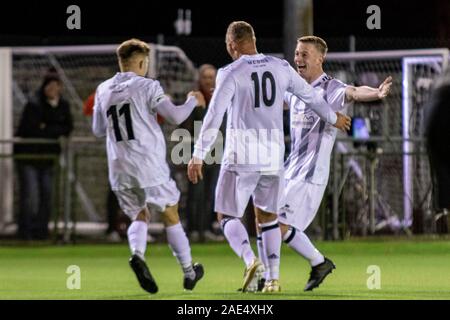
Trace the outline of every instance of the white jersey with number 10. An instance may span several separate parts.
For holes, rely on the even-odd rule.
[[[201,132],[195,146],[194,156],[203,159],[214,143],[225,112],[227,112],[227,120],[226,143],[222,164],[225,169],[239,171],[265,171],[270,172],[279,170],[283,168],[284,145],[283,122],[283,104],[285,91],[291,92],[304,101],[320,114],[321,118],[331,123],[335,123],[336,115],[319,94],[297,74],[287,61],[274,57],[262,54],[242,56],[231,64],[219,70],[216,82],[216,87],[206,115],[204,121]]]

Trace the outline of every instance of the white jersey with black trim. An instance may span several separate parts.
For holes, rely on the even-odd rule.
[[[124,73],[118,73],[98,86],[95,97],[93,128],[94,134],[98,136],[106,136],[106,141],[110,183],[112,190],[121,190],[133,188],[144,188],[159,185],[169,181],[170,173],[166,158],[166,145],[163,133],[157,121],[155,106],[166,98],[158,81],[139,76],[132,72]]]
[[[226,67],[219,69],[216,81],[216,86],[198,139],[195,145],[194,156],[203,159],[214,143],[225,112],[227,112],[227,121],[226,140],[222,166],[229,170],[240,171],[264,171],[271,172],[283,169],[284,144],[283,123],[283,103],[285,91],[291,92],[315,108],[322,118],[331,123],[335,123],[336,117],[334,111],[329,108],[321,95],[302,79],[287,61],[274,57],[262,54],[244,55]]]
[[[338,129],[320,119],[314,111],[306,104],[295,96],[290,93],[285,93],[285,103],[289,105],[290,109],[290,123],[291,151],[285,163],[285,179],[297,179],[320,185],[327,184],[329,175],[330,159],[332,150]],[[310,84],[320,92],[324,99],[333,110],[345,113],[347,108],[345,101],[345,94],[346,84],[323,73],[322,75]]]

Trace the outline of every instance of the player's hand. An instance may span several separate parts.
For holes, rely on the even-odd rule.
[[[390,76],[388,77],[387,77],[379,87],[378,90],[379,91],[378,95],[379,99],[383,99],[384,98],[390,93],[390,89],[392,84],[392,77]]]
[[[336,112],[337,117],[337,121],[336,122],[333,126],[345,132],[346,131],[350,130],[351,122],[351,117],[348,116],[340,113],[338,112]]]
[[[188,178],[193,184],[197,184],[200,178],[201,181],[203,179],[202,170],[203,161],[202,160],[195,157],[194,158],[193,156],[189,162],[187,170]]]
[[[188,93],[188,97],[190,96],[194,96],[197,100],[197,106],[204,108],[206,107],[206,103],[205,99],[203,95],[200,91],[192,91]]]

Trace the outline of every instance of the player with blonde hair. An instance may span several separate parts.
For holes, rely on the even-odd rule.
[[[304,232],[313,220],[319,208],[328,181],[331,155],[337,132],[335,128],[318,117],[309,103],[306,103],[291,93],[285,92],[284,99],[290,110],[290,121],[291,151],[285,163],[285,193],[284,202],[279,211],[279,219],[283,240],[294,250],[309,261],[312,267],[309,279],[304,290],[309,291],[317,287],[335,267],[334,263],[322,255],[313,245]],[[365,86],[355,87],[344,83],[326,74],[323,70],[323,64],[328,48],[326,43],[322,38],[315,36],[305,36],[298,39],[294,60],[299,75],[320,93],[331,109],[337,112],[345,113],[349,104],[354,101],[373,101],[385,98],[389,93],[393,78],[388,77],[377,89]],[[257,239],[259,255],[265,266],[269,269],[269,263],[264,248],[264,244],[259,234]],[[266,272],[264,278],[271,276]],[[251,286],[255,285],[254,278]]]
[[[122,43],[117,49],[120,72],[98,86],[95,97],[93,132],[97,137],[106,137],[110,186],[117,196],[121,209],[131,218],[132,222],[127,232],[132,255],[129,262],[142,288],[151,293],[156,293],[159,289],[145,261],[148,225],[150,214],[146,204],[161,212],[169,245],[182,268],[184,274],[183,287],[191,291],[204,274],[202,264],[193,264],[188,240],[179,219],[178,208],[180,193],[171,177],[166,158],[166,145],[162,131],[157,121],[157,113],[173,124],[179,124],[185,120],[197,105],[204,106],[204,98],[200,92],[190,92],[185,103],[176,107],[165,94],[158,81],[144,77],[148,69],[150,47],[144,42],[137,39],[131,39]]]
[[[216,81],[216,87],[198,139],[195,145],[193,157],[188,166],[188,175],[191,182],[195,183],[202,178],[202,162],[214,143],[225,112],[227,112],[227,126],[225,148],[216,191],[215,208],[225,236],[234,252],[243,259],[246,266],[243,285],[244,292],[255,275],[263,271],[263,266],[254,254],[249,242],[248,234],[240,219],[243,215],[250,197],[252,197],[262,234],[262,238],[268,259],[269,278],[264,287],[263,292],[280,292],[279,275],[281,234],[278,224],[277,214],[284,188],[283,163],[284,146],[283,125],[283,96],[286,91],[291,92],[312,106],[323,120],[341,129],[347,129],[350,124],[350,118],[333,111],[316,91],[302,79],[286,61],[271,56],[258,53],[256,47],[256,38],[252,26],[244,21],[236,21],[229,25],[225,39],[227,50],[234,62],[219,70]]]

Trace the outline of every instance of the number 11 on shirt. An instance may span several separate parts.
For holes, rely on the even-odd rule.
[[[107,117],[111,116],[112,118],[114,131],[117,142],[123,141],[122,135],[120,131],[119,123],[119,119],[123,114],[125,119],[125,123],[128,139],[129,140],[134,140],[134,134],[132,124],[132,120],[130,110],[130,104],[126,102],[120,109],[117,114],[117,105],[113,105],[109,107],[107,113]]]

